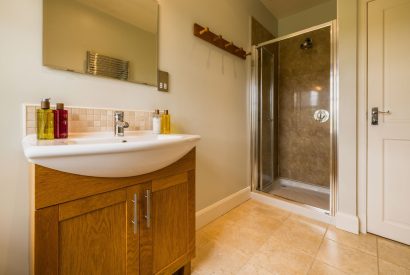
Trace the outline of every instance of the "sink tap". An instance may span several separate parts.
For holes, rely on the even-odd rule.
[[[129,123],[124,121],[124,112],[122,111],[115,111],[114,114],[114,135],[117,136],[124,136],[124,129],[129,127]]]

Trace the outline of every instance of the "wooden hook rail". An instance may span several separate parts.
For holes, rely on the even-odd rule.
[[[232,41],[228,41],[223,38],[222,35],[218,35],[210,31],[211,30],[207,27],[203,27],[195,22],[194,27],[194,35],[216,46],[221,49],[226,51],[234,55],[243,59],[246,59],[246,56],[249,55],[244,49],[235,45]]]

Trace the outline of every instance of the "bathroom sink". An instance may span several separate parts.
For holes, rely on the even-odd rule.
[[[24,153],[30,162],[46,167],[64,172],[85,176],[102,177],[127,177],[140,175],[155,171],[165,167],[177,161],[192,149],[201,137],[197,135],[174,134],[162,135],[158,135],[148,131],[140,131],[136,132],[129,132],[123,137],[115,137],[110,133],[82,134],[73,134],[67,139],[45,140],[38,141],[35,135],[29,135],[23,138],[23,142]]]

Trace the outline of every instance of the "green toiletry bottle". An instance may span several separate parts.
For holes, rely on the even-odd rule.
[[[41,102],[41,109],[38,109],[36,118],[37,122],[37,139],[40,140],[50,140],[54,139],[54,114],[50,107],[50,98],[46,98],[48,99],[43,99]]]

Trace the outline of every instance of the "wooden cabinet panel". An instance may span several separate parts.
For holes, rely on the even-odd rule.
[[[35,210],[65,202],[71,201],[89,196],[132,186],[141,183],[170,176],[187,171],[195,169],[195,148],[178,161],[160,170],[151,173],[133,177],[119,178],[103,178],[89,177],[66,173],[58,171],[37,165],[35,165],[34,180],[34,186]]]
[[[153,181],[152,204],[152,238],[153,260],[153,273],[155,274],[162,271],[175,262],[179,262],[183,265],[187,258],[188,246],[188,180],[187,173],[174,176],[157,181]]]
[[[125,274],[126,266],[126,202],[123,202],[103,208],[62,221],[59,226],[60,231],[59,242],[59,274],[63,275],[82,274]]]
[[[35,219],[34,234],[34,255],[35,253],[34,262],[34,274],[51,275],[58,274],[58,251],[59,247],[58,224],[58,206],[52,206],[36,211],[34,214]]]
[[[152,263],[152,225],[149,226],[146,217],[149,211],[148,206],[149,201],[146,196],[147,192],[151,190],[151,183],[148,183],[141,186],[140,207],[140,222],[141,220],[140,227],[140,237],[139,241],[140,243],[140,251],[139,249],[140,257],[140,274],[144,275],[153,274],[152,271],[153,270]]]
[[[150,186],[148,183],[127,188],[127,232],[127,275],[138,274],[148,274],[142,272],[141,267],[140,255],[141,245],[144,245],[144,242],[140,240],[141,232],[143,225],[144,220],[142,215],[143,193],[143,189]]]
[[[62,204],[59,207],[59,219],[60,221],[84,214],[96,210],[126,201],[126,192],[123,190],[119,190],[117,191],[109,192],[98,195],[85,198]]]

